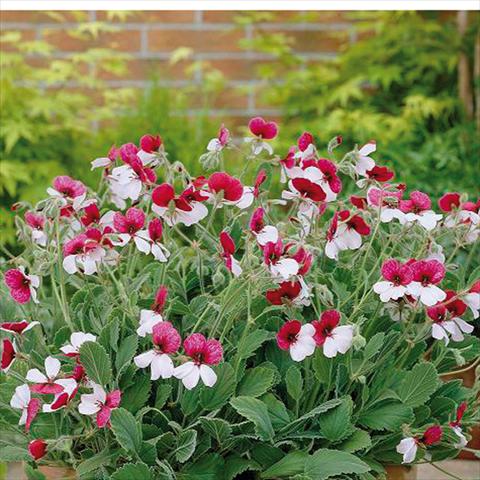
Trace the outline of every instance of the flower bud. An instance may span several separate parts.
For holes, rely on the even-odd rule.
[[[30,454],[35,461],[37,461],[44,456],[47,452],[47,446],[46,442],[42,439],[35,439],[30,442],[28,446],[28,450]]]
[[[319,298],[321,303],[329,307],[333,307],[334,305],[334,298],[333,294],[326,285],[320,284],[322,285],[316,285],[316,293]]]

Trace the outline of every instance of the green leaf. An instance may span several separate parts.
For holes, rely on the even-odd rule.
[[[15,446],[10,445],[0,448],[0,461],[9,462],[23,461],[27,461],[31,460],[31,456],[26,448]]]
[[[112,374],[110,360],[104,348],[99,343],[93,342],[84,342],[80,348],[80,360],[85,370],[88,377],[97,384],[104,386],[111,382],[112,378]]]
[[[358,421],[362,425],[374,430],[382,430],[395,431],[399,430],[402,424],[408,424],[413,421],[414,417],[412,408],[396,401],[391,401],[381,404],[375,404],[372,408],[361,413]]]
[[[119,444],[126,450],[130,452],[139,453],[142,442],[142,437],[141,428],[132,414],[122,407],[112,410],[111,419],[111,424],[112,430]]]
[[[213,438],[220,444],[224,442],[231,436],[232,432],[232,428],[228,422],[220,418],[200,417],[200,423],[204,431]]]
[[[128,410],[133,413],[136,413],[139,409],[143,407],[148,400],[150,394],[151,382],[149,376],[142,373],[135,375],[133,385],[126,389],[122,395],[121,404]]]
[[[264,342],[273,338],[273,334],[265,330],[257,329],[249,334],[239,346],[237,352],[239,359],[246,359],[253,355],[255,352]]]
[[[200,392],[200,401],[203,408],[210,411],[222,407],[235,392],[236,383],[234,371],[229,363],[223,363],[216,368],[217,377],[217,381],[214,386],[210,388],[206,387]]]
[[[111,477],[112,480],[136,480],[134,479],[148,480],[152,479],[152,475],[147,465],[140,463],[130,463],[125,465],[113,473]]]
[[[156,393],[155,404],[155,408],[159,409],[160,410],[164,406],[170,395],[172,390],[172,386],[167,384],[160,384],[157,389]]]
[[[323,480],[335,476],[351,474],[360,474],[368,472],[370,468],[367,464],[352,454],[335,450],[324,449],[320,449],[306,459],[304,473],[314,480]]]
[[[363,356],[364,360],[368,360],[375,356],[381,348],[383,346],[385,335],[383,332],[381,332],[374,335],[368,342],[363,351]]]
[[[422,363],[417,365],[409,372],[405,375],[405,379],[401,385],[398,393],[400,398],[406,406],[416,407],[425,403],[430,397],[433,392],[437,389],[439,381],[437,372],[433,364],[429,363]]]
[[[224,480],[232,480],[242,473],[248,470],[259,470],[260,466],[254,461],[246,458],[241,457],[238,455],[234,454],[229,456],[225,459],[225,469]]]
[[[303,393],[303,380],[302,375],[299,369],[295,366],[291,366],[287,371],[285,379],[288,394],[295,400],[298,401],[301,397]]]
[[[261,440],[270,440],[273,438],[274,432],[268,412],[267,406],[260,400],[250,397],[241,396],[232,399],[230,403],[235,410],[242,416],[254,423],[255,427],[255,431]]]
[[[120,347],[116,356],[115,365],[117,372],[117,378],[122,371],[125,366],[131,363],[132,359],[136,352],[138,347],[138,336],[135,334],[129,336],[122,340]]]
[[[297,428],[305,421],[311,418],[321,414],[333,408],[334,408],[342,403],[342,399],[332,399],[319,405],[297,419],[285,426],[281,431],[284,432],[289,432]]]
[[[297,474],[300,474],[304,472],[306,460],[309,456],[306,452],[300,451],[294,451],[284,456],[282,459],[271,466],[259,476],[262,478],[267,479],[274,478],[291,477]]]
[[[372,444],[370,434],[364,430],[358,429],[353,432],[353,434],[335,447],[340,450],[348,452],[353,453],[357,451],[366,449],[371,447]]]
[[[103,466],[108,466],[111,460],[117,456],[118,454],[107,449],[87,459],[81,463],[76,467],[76,471],[79,476],[85,475],[98,469]]]
[[[246,371],[244,376],[238,387],[238,396],[242,396],[259,397],[269,390],[274,383],[275,373],[272,369],[261,367],[255,367],[257,368],[250,369]]]
[[[223,478],[223,473],[224,461],[220,455],[216,454],[209,454],[201,457],[198,461],[182,470],[180,474],[177,475],[178,480],[217,480]]]
[[[287,409],[283,402],[279,400],[272,394],[268,393],[260,399],[266,404],[272,424],[274,430],[280,429],[289,424],[291,420]]]
[[[333,367],[336,360],[325,357],[318,348],[313,358],[313,362],[312,363],[315,374],[319,382],[329,385],[331,382]]]
[[[185,430],[180,433],[178,437],[176,450],[175,451],[175,458],[181,463],[186,462],[193,454],[196,447],[197,431],[192,429],[190,430]]]
[[[326,412],[318,418],[320,429],[323,436],[330,441],[335,442],[343,439],[351,433],[352,429],[351,420],[352,406],[352,402],[349,397],[341,401],[343,402],[337,407]]]

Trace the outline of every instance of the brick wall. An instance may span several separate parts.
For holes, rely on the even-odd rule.
[[[105,74],[104,79],[111,88],[122,87],[144,88],[153,74],[160,79],[162,84],[173,87],[202,82],[202,70],[197,71],[193,76],[187,76],[183,64],[169,66],[169,60],[172,52],[179,47],[189,47],[194,51],[191,60],[208,62],[209,66],[219,70],[224,74],[229,86],[246,88],[227,88],[217,101],[211,114],[239,116],[250,116],[254,114],[276,114],[277,112],[260,104],[253,87],[258,86],[260,81],[255,71],[258,64],[268,62],[270,56],[243,49],[239,45],[240,39],[253,39],[257,32],[251,25],[239,26],[234,20],[238,13],[223,11],[157,11],[153,12],[134,12],[124,21],[112,21],[118,30],[102,34],[87,46],[107,46],[126,53],[130,56],[127,73],[120,78]],[[285,32],[292,40],[294,49],[306,59],[313,61],[334,58],[343,47],[356,39],[355,29],[344,12],[316,12],[315,22],[303,22],[298,19],[299,12],[276,12],[275,17],[259,24],[257,28],[270,32]],[[85,48],[85,42],[71,36],[67,33],[76,23],[75,15],[61,12],[67,19],[61,23],[53,17],[43,12],[20,12],[1,12],[1,31],[17,30],[22,32],[23,39],[46,39],[55,46],[54,57],[62,58]],[[88,21],[105,20],[105,12],[89,11],[87,17]]]

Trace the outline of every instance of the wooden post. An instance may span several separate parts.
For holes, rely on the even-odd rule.
[[[478,28],[475,42],[474,61],[474,80],[475,102],[475,106],[476,110],[475,113],[477,130],[480,132],[480,30]]]
[[[472,85],[469,65],[468,62],[468,58],[465,52],[461,49],[459,54],[458,71],[458,80],[459,98],[464,107],[465,113],[468,119],[473,119],[473,100]],[[463,39],[468,26],[468,11],[457,11],[457,26],[461,44],[463,43]]]

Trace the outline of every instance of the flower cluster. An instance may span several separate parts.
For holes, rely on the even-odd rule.
[[[463,449],[468,441],[468,428],[475,422],[474,393],[453,381],[440,386],[439,377],[457,366],[469,371],[480,346],[473,329],[480,314],[480,280],[473,266],[480,229],[480,205],[455,192],[445,193],[436,204],[427,194],[395,182],[394,170],[377,162],[374,140],[339,157],[338,152],[345,148],[342,137],[333,138],[324,152],[311,132],[304,132],[283,155],[274,152],[279,129],[275,122],[258,117],[248,122],[248,136],[238,143],[223,124],[200,158],[206,175],[192,176],[180,162],[171,162],[160,135],[145,135],[137,142],[112,147],[106,156],[94,160],[90,166],[103,172],[97,193],[69,175],[54,178],[46,199],[25,209],[23,220],[18,219],[19,237],[28,245],[24,255],[8,259],[4,274],[6,317],[1,319],[2,340],[0,396],[7,392],[16,423],[25,427],[24,448],[35,463],[47,455],[76,464],[101,465],[103,477],[121,467],[142,479],[146,468],[152,478],[204,475],[214,478],[221,471],[267,470],[296,451],[294,465],[276,467],[301,476],[318,447],[324,455],[336,448],[353,457],[351,444],[370,462],[355,457],[349,465],[363,465],[359,475],[388,458],[410,463],[435,454],[439,448]],[[233,175],[224,171],[224,155],[244,152],[244,161]],[[349,178],[358,190],[347,198],[343,197]],[[280,184],[274,199],[270,185],[276,178]],[[342,477],[353,472],[332,470],[332,476]]]

